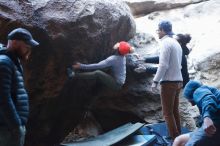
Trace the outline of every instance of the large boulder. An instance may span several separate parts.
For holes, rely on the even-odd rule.
[[[135,24],[129,8],[125,3],[117,0],[70,0],[66,1],[60,0],[50,0],[39,3],[17,0],[12,1],[4,0],[0,0],[0,41],[6,44],[6,40],[8,32],[17,27],[24,27],[31,31],[35,39],[40,42],[40,46],[34,49],[29,63],[25,65],[25,79],[30,99],[30,115],[27,132],[27,145],[35,146],[50,145],[57,143],[67,135],[68,131],[75,127],[79,121],[83,109],[82,108],[92,93],[94,83],[78,81],[68,81],[66,75],[66,67],[68,67],[75,61],[79,61],[85,63],[90,63],[99,61],[105,58],[111,54],[113,44],[121,40],[128,40],[134,36],[135,32]]]

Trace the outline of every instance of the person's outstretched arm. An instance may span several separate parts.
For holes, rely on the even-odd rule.
[[[77,63],[73,65],[73,68],[76,69],[90,70],[95,69],[101,69],[112,66],[112,62],[114,58],[112,57],[114,56],[111,56],[107,58],[108,59],[103,60],[98,63],[91,64],[87,64]]]
[[[144,59],[145,63],[153,63],[158,64],[159,62],[159,56],[156,56],[152,57],[147,57]]]

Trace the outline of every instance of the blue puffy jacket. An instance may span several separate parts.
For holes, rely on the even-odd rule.
[[[203,85],[200,83],[196,81],[191,81],[186,84],[186,85],[183,93],[185,97],[194,101],[198,107],[203,118],[208,117],[209,117],[216,123],[220,124],[220,90],[216,88],[209,86]]]
[[[1,49],[0,52],[0,125],[6,126],[11,129],[16,127],[18,126],[25,125],[27,122],[28,117],[29,113],[29,107],[28,96],[24,87],[24,83],[23,76],[22,68],[18,59],[15,55],[6,51]]]

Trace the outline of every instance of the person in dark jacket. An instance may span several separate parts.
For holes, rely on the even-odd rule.
[[[195,131],[193,132],[181,135],[174,140],[173,146],[220,146],[220,103],[220,90],[214,87],[203,85],[201,82],[197,81],[191,80],[185,86],[183,94],[186,99],[193,105],[197,105],[201,115],[202,126]]]
[[[191,36],[188,34],[177,34],[175,37],[181,46],[182,50],[182,61],[181,63],[182,67],[181,71],[183,79],[183,86],[184,88],[186,84],[189,80],[189,76],[187,62],[186,56],[189,55],[190,51],[188,47],[187,46],[187,45],[190,41],[191,40]],[[140,68],[136,68],[135,71],[138,72],[145,72],[151,74],[156,74],[157,68],[158,67],[153,67],[147,66],[146,68],[141,66]],[[159,64],[159,56],[154,56],[152,57],[146,57],[144,60],[145,63],[150,63]]]
[[[181,71],[183,79],[183,87],[185,87],[185,86],[189,81],[189,77],[188,68],[186,56],[189,55],[190,51],[188,47],[187,46],[187,45],[190,41],[191,40],[191,36],[188,34],[177,34],[176,37],[177,41],[180,43],[182,50],[182,61],[181,63],[182,67]]]
[[[18,28],[11,31],[8,35],[8,42],[6,48],[1,44],[0,53],[0,146],[23,146],[25,137],[25,125],[26,125],[29,113],[29,109],[28,96],[24,86],[23,74],[23,70],[19,60],[26,61],[31,53],[31,47],[37,46],[39,43],[35,41],[32,37],[31,33],[27,30],[22,28]]]

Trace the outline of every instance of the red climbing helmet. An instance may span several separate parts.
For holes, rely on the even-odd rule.
[[[129,45],[130,44],[124,41],[120,41],[122,42],[119,42],[119,47],[118,48],[120,55],[125,55],[129,53],[130,53],[131,46]]]

